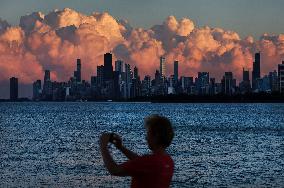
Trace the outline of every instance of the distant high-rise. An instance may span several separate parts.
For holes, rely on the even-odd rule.
[[[160,60],[160,73],[162,77],[166,77],[166,61],[165,57],[162,57],[161,55]]]
[[[130,98],[131,91],[132,77],[133,77],[130,65],[129,64],[125,64],[125,90],[124,94],[125,98]]]
[[[77,70],[74,72],[74,76],[76,80],[76,82],[81,82],[81,59],[77,59]]]
[[[234,91],[236,85],[236,81],[233,77],[233,73],[231,72],[225,72],[225,76],[224,74],[223,78],[221,82],[222,84],[222,90],[223,94],[227,95],[231,95],[235,92]]]
[[[40,99],[41,91],[41,80],[38,80],[34,82],[33,85],[33,99],[36,100]]]
[[[209,82],[210,78],[209,76],[209,72],[198,72],[198,76],[196,85],[198,93],[198,94],[202,95],[206,95],[209,94]]]
[[[269,79],[271,91],[274,92],[279,91],[279,87],[278,84],[279,86],[278,81],[279,83],[278,78],[277,72],[275,69],[273,72],[269,72]]]
[[[184,93],[186,93],[190,94],[191,92],[191,87],[193,84],[193,77],[187,77],[181,76],[180,81],[181,79],[181,86],[183,90]]]
[[[249,75],[249,70],[245,70],[243,67],[243,79],[241,83],[240,81],[240,91],[243,93],[249,93],[251,91],[251,87]]]
[[[11,78],[10,79],[10,100],[15,101],[18,99],[18,78],[13,77]]]
[[[101,66],[97,66],[97,86],[101,86],[103,84],[104,76],[104,67],[102,64]]]
[[[250,81],[249,76],[249,70],[245,70],[243,67],[243,81],[248,81],[249,82]]]
[[[135,66],[134,69],[134,79],[139,80],[138,68]]]
[[[43,89],[43,93],[42,91],[44,99],[48,100],[49,99],[52,97],[52,83],[50,77],[50,70],[45,70],[44,80]]]
[[[113,89],[114,93],[113,94],[113,98],[118,99],[121,97],[120,88],[120,75],[121,75],[119,71],[113,71],[113,84],[114,82],[113,87],[114,87]]]
[[[124,62],[122,60],[118,60],[116,61],[115,62],[115,71],[119,72],[120,73],[125,72],[124,69]]]
[[[150,96],[151,92],[151,77],[148,75],[147,74],[144,78],[144,80],[142,82],[142,88],[141,95],[144,96]]]
[[[177,82],[179,77],[178,76],[178,61],[174,61],[174,81]]]
[[[112,80],[113,78],[113,72],[112,59],[112,55],[111,53],[108,53],[104,54],[104,80],[107,81]]]
[[[278,75],[279,89],[280,93],[284,93],[284,62],[283,60],[281,65],[280,63],[278,66]]]
[[[50,70],[45,70],[44,81],[44,83],[51,80],[50,77]]]
[[[261,75],[260,66],[261,56],[260,58],[260,53],[261,52],[255,54],[255,61],[253,63],[252,79],[252,85],[253,89],[257,89],[256,88],[257,79],[259,79]]]

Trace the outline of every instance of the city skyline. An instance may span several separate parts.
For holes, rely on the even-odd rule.
[[[261,52],[255,53],[253,68],[250,78],[250,71],[243,68],[243,79],[237,84],[236,79],[233,72],[225,72],[220,82],[215,78],[210,76],[210,72],[198,72],[196,77],[187,77],[182,75],[179,77],[178,61],[173,61],[174,71],[169,77],[165,72],[167,66],[165,57],[161,56],[159,70],[155,70],[155,76],[152,80],[150,75],[145,75],[144,79],[140,78],[138,66],[133,67],[119,59],[113,61],[113,56],[110,52],[104,54],[104,60],[103,65],[97,66],[97,73],[88,80],[82,80],[82,66],[81,59],[77,58],[76,67],[73,74],[68,81],[60,82],[51,79],[51,70],[45,70],[43,82],[39,79],[33,82],[33,100],[38,101],[46,100],[50,101],[87,100],[100,100],[105,99],[122,100],[133,99],[141,97],[147,98],[153,96],[166,96],[170,94],[183,94],[195,96],[205,96],[225,95],[229,96],[240,95],[246,95],[250,93],[284,93],[283,83],[284,81],[284,61],[278,65],[278,72],[274,70],[267,75],[261,76]],[[18,78],[12,77],[10,80],[10,100],[14,101],[18,100]]]
[[[137,66],[142,76],[149,74],[154,77],[153,69],[159,70],[159,63],[161,55],[165,57],[168,65],[164,73],[169,76],[174,70],[174,60],[179,61],[180,75],[196,77],[198,72],[209,72],[212,77],[221,79],[224,72],[232,71],[238,81],[242,79],[242,68],[253,70],[254,53],[262,51],[262,76],[277,68],[278,64],[284,59],[284,35],[280,33],[268,33],[258,37],[245,37],[233,30],[212,25],[204,26],[199,26],[198,21],[187,17],[182,18],[171,16],[149,28],[138,28],[128,22],[120,20],[107,12],[101,13],[87,14],[68,8],[59,10],[51,11],[45,14],[38,12],[31,13],[20,18],[20,24],[12,26],[1,19],[0,24],[0,44],[1,48],[0,59],[0,89],[4,92],[0,93],[0,98],[6,98],[10,95],[7,91],[9,78],[15,75],[19,76],[19,88],[22,97],[31,96],[30,89],[31,83],[42,75],[45,69],[53,69],[51,76],[53,80],[64,81],[73,73],[74,65],[72,61],[78,57],[86,64],[82,70],[82,79],[88,80],[96,70],[96,66],[102,62],[105,51],[111,51],[115,59],[120,59],[129,63],[132,67]]]

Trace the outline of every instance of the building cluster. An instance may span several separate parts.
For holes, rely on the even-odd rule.
[[[215,78],[211,78],[208,72],[198,72],[197,78],[191,77],[179,76],[179,61],[173,61],[174,68],[173,75],[167,77],[166,72],[167,65],[165,57],[160,57],[160,69],[155,72],[154,79],[147,75],[141,80],[137,66],[132,69],[130,65],[120,60],[116,60],[113,67],[112,53],[106,53],[104,56],[104,64],[97,67],[97,75],[91,77],[90,82],[82,80],[81,71],[82,64],[80,59],[77,59],[77,67],[73,75],[68,82],[60,82],[52,81],[50,75],[50,71],[46,69],[43,82],[39,79],[33,83],[33,99],[37,101],[44,100],[62,101],[65,100],[90,100],[111,99],[116,100],[131,99],[139,97],[148,97],[172,94],[205,95],[235,95],[264,92],[269,93],[275,92],[284,93],[284,61],[278,65],[278,73],[276,70],[261,78],[261,57],[260,53],[255,53],[255,60],[253,63],[252,80],[250,80],[250,71],[243,69],[243,78],[238,86],[232,72],[225,72],[221,82],[216,82]],[[18,92],[18,80],[14,77],[10,79],[10,89],[11,99],[17,98]]]

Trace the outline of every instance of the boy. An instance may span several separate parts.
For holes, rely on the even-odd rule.
[[[111,133],[105,133],[101,135],[100,140],[100,146],[103,159],[105,165],[111,175],[120,176],[131,176],[132,178],[131,187],[134,188],[164,188],[169,187],[173,175],[174,167],[174,163],[170,155],[166,153],[166,148],[169,147],[174,136],[173,129],[171,123],[167,118],[157,115],[152,115],[145,119],[145,127],[147,131],[147,136],[146,138],[149,148],[152,152],[151,154],[140,156],[124,147],[121,139],[117,134]],[[122,164],[118,165],[113,159],[107,147],[109,142],[113,143],[129,160]]]

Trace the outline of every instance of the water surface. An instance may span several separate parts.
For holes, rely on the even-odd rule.
[[[176,133],[173,143],[169,150],[175,162],[175,172],[171,187],[283,187],[284,183],[284,104],[162,104],[140,103],[0,103],[0,187],[109,187],[129,187],[131,178],[125,178],[110,176],[104,168],[99,150],[98,141],[99,135],[104,131],[117,132],[122,135],[125,145],[140,154],[149,153],[145,139],[145,131],[143,125],[143,117],[154,113],[165,115],[172,120]],[[112,150],[116,160],[121,163],[127,159],[113,148]]]

